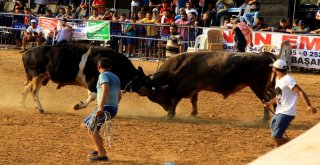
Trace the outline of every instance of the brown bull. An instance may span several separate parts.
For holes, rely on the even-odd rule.
[[[192,112],[191,114],[195,116],[198,113],[197,106],[198,93],[203,90],[217,92],[222,94],[226,98],[231,94],[237,92],[246,87],[249,86],[259,99],[263,102],[269,100],[272,94],[267,89],[272,73],[272,69],[269,65],[273,63],[276,58],[273,54],[265,52],[263,53],[247,53],[221,52],[201,52],[183,53],[171,58],[162,65],[152,79],[154,87],[149,93],[148,97],[150,100],[159,104],[168,112],[168,118],[170,119],[175,116],[175,110],[177,105],[182,98],[190,98],[192,105]],[[269,118],[269,111],[265,109],[265,113],[263,121],[267,121]]]

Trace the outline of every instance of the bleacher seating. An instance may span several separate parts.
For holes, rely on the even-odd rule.
[[[13,2],[6,2],[4,5],[4,11],[7,12],[13,12],[14,11],[14,7],[15,3]]]

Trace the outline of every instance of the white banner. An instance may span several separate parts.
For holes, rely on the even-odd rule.
[[[251,52],[259,52],[262,45],[272,45],[276,46],[275,50],[271,51],[275,54],[279,54],[282,41],[290,40],[291,48],[291,65],[300,67],[309,68],[313,68],[320,69],[320,36],[309,36],[305,34],[292,34],[273,32],[253,32],[253,42],[254,46],[252,47],[248,46],[246,51]],[[225,50],[229,51],[233,51],[234,42],[233,40],[233,36],[230,29],[223,29],[222,32],[225,45],[224,46]],[[207,29],[203,30],[206,31]]]

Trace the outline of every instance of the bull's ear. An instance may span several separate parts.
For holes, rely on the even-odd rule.
[[[139,66],[138,69],[140,72],[144,73],[144,72],[141,66]]]

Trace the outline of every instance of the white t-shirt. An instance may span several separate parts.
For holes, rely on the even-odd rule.
[[[33,26],[29,26],[26,31],[30,33],[32,35],[34,33],[35,33],[39,34],[40,32],[43,33],[42,28],[41,30],[40,26],[37,26],[34,30],[34,28],[31,27]]]
[[[198,17],[198,13],[197,10],[196,10],[193,8],[189,9],[185,9],[186,11],[187,16],[190,12],[195,12]]]
[[[297,93],[292,90],[296,84],[295,80],[291,77],[288,75],[286,75],[280,79],[276,78],[276,83],[275,87],[276,93],[277,106],[276,110],[276,114],[280,114],[278,113],[285,114],[291,116],[295,116],[296,114],[297,97]]]
[[[132,6],[139,6],[139,1],[132,0],[131,5]]]

